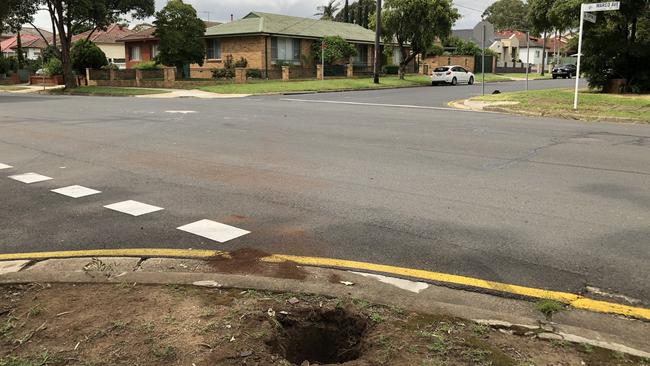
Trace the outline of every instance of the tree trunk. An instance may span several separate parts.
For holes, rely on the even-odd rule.
[[[349,1],[347,0],[345,1],[344,10],[344,22],[346,23],[350,23],[349,10]]]
[[[67,39],[64,42],[64,39],[61,39],[61,52],[63,68],[63,74],[65,86],[66,89],[73,88],[77,86],[75,78],[73,73],[71,60],[70,55],[70,46]]]
[[[543,41],[542,60],[542,67],[541,76],[543,76],[545,75],[546,63],[546,53],[547,37],[547,33],[548,32],[544,31],[543,36]]]

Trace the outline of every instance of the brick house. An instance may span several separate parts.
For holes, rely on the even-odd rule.
[[[118,42],[118,40],[134,32],[126,27],[126,26],[115,23],[108,26],[105,30],[99,29],[95,29],[72,36],[72,43],[83,39],[87,39],[95,43],[105,54],[109,63],[112,63],[121,68],[125,68],[126,64],[126,59],[125,50],[123,44]]]
[[[357,47],[358,55],[352,59],[355,66],[362,67],[372,65],[374,61],[374,32],[358,25],[346,23],[258,12],[251,12],[242,19],[208,28],[205,34],[207,47],[206,58],[203,66],[191,65],[191,77],[211,78],[211,70],[223,68],[226,57],[232,55],[233,60],[238,60],[242,57],[248,61],[248,68],[258,69],[269,78],[280,78],[282,65],[290,65],[297,70],[304,70],[312,76],[314,65],[310,58],[313,42],[325,36],[340,36]]]
[[[147,62],[152,60],[157,55],[158,51],[159,38],[154,37],[155,27],[150,27],[122,38],[117,41],[119,42],[123,42],[126,62],[126,68],[130,69],[142,62]]]

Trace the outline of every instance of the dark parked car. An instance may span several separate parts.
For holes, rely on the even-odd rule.
[[[570,78],[577,75],[577,70],[576,65],[568,64],[566,65],[561,65],[554,67],[552,71],[552,75],[553,79],[557,79],[559,77],[566,78]]]

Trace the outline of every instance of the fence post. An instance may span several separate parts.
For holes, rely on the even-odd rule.
[[[176,72],[176,68],[174,67],[167,67],[163,68],[164,83],[164,87],[168,88],[172,88],[174,85]]]
[[[135,77],[136,87],[140,87],[141,85],[142,75],[142,71],[143,70],[137,69],[135,71]]]
[[[352,78],[354,76],[354,72],[353,63],[352,64],[351,62],[346,65],[347,67],[347,75],[345,75],[349,78]]]
[[[112,81],[116,79],[116,74],[117,70],[115,70],[112,68],[110,68],[109,71],[109,80],[111,80]]]
[[[91,70],[90,68],[86,68],[86,75],[87,85],[90,82]]]
[[[323,68],[321,64],[318,64],[317,67],[317,79],[319,80],[323,80],[324,72]]]
[[[288,66],[282,66],[282,80],[284,81],[288,81],[290,78],[290,67]]]
[[[235,68],[235,83],[246,83],[246,69],[244,68]]]

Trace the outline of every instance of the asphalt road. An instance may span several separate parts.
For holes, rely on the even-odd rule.
[[[650,249],[650,128],[644,125],[592,123],[446,110],[446,101],[480,93],[480,85],[307,95],[256,97],[220,100],[115,98],[0,94],[0,162],[15,167],[0,170],[0,253],[103,248],[202,248],[226,250],[253,248],[268,252],[348,259],[417,268],[562,291],[581,292],[588,285],[637,298],[650,305],[649,271]],[[205,218],[252,232],[221,244],[175,228]],[[136,218],[102,207],[123,200],[134,200],[165,208]],[[74,200],[48,191],[70,185],[80,185],[99,190],[103,193]],[[32,171],[55,179],[27,185],[6,177]],[[531,87],[569,86],[571,81],[531,81]],[[502,91],[522,87],[522,82],[493,84]]]

